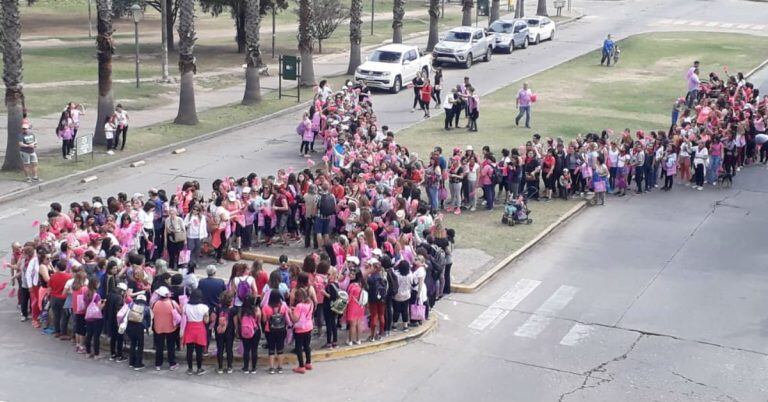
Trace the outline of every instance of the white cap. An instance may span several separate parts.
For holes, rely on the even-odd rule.
[[[251,188],[249,187],[244,187],[242,191],[243,194],[247,194],[246,195],[251,193]]]
[[[160,286],[155,292],[156,294],[162,298],[165,298],[169,296],[170,292],[168,288],[164,286]]]
[[[368,265],[375,265],[380,263],[380,261],[376,258],[370,258],[367,262]]]
[[[128,289],[127,284],[122,282],[117,284],[117,288],[123,290],[123,291],[127,291]]]
[[[96,202],[93,204],[93,208],[99,208],[103,207],[102,203],[100,202]]]
[[[232,202],[234,202],[236,199],[236,193],[233,191],[229,191],[227,194],[228,200]]]
[[[383,255],[383,253],[381,249],[376,248],[376,249],[373,250],[372,253],[374,256],[378,256],[379,257]]]
[[[353,263],[354,265],[359,266],[360,262],[359,258],[354,256],[351,256],[346,258],[346,261],[349,262]]]

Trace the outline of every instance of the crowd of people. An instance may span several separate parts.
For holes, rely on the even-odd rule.
[[[172,194],[162,189],[71,203],[68,210],[54,202],[33,241],[13,245],[11,266],[23,321],[31,317],[33,327],[45,326],[57,339],[73,342],[76,352],[99,358],[101,332],[110,339],[110,360],[125,361],[124,338],[129,338],[128,359],[133,369],[143,369],[144,333],[152,333],[158,371],[167,360],[171,370],[178,368],[175,352],[184,344],[189,375],[206,373],[201,363],[210,343],[215,339],[219,373],[232,373],[234,344],[243,345],[243,372],[254,373],[262,333],[269,353],[269,373],[283,372],[285,344],[292,341],[299,365],[292,370],[300,374],[312,369],[310,342],[313,336],[325,336],[326,348],[340,347],[339,329],[347,329],[346,345],[356,345],[365,340],[376,341],[398,328],[403,332],[429,318],[431,307],[450,290],[454,231],[445,227],[443,214],[475,210],[481,198],[486,210],[503,201],[524,208],[527,201],[579,197],[592,192],[602,205],[608,192],[622,197],[634,180],[637,194],[655,190],[664,178],[662,190],[672,190],[675,177],[699,190],[726,178],[730,180],[743,165],[768,162],[768,149],[762,146],[768,102],[739,75],[721,79],[713,72],[707,85],[700,82],[697,62],[686,74],[686,81],[698,83],[694,92],[676,101],[669,130],[589,133],[569,141],[534,134],[523,146],[501,149],[498,158],[488,145],[477,155],[471,145],[445,153],[437,146],[424,160],[396,141],[395,134],[377,120],[369,90],[361,83],[350,82],[337,92],[321,81],[311,108],[295,129],[301,140],[300,156],[322,153],[322,164],[315,168],[311,157],[303,170],[280,169],[273,175],[218,178],[207,191],[196,181],[183,182]],[[227,281],[216,277],[224,258],[238,261],[240,251],[275,245],[302,244],[310,253],[298,264],[281,255],[279,267],[268,273],[261,262],[235,264]],[[196,276],[198,264],[212,257],[202,280]],[[521,92],[528,107],[532,93],[526,86]],[[455,92],[471,88],[468,78]]]
[[[145,334],[152,333],[158,371],[167,362],[170,369],[177,370],[176,351],[185,346],[188,374],[203,374],[202,356],[215,339],[219,373],[232,373],[234,345],[243,345],[243,372],[254,372],[262,333],[270,356],[269,373],[283,373],[285,344],[293,342],[299,365],[292,370],[300,374],[312,369],[310,339],[324,335],[327,349],[379,340],[395,330],[404,331],[429,319],[431,306],[450,289],[451,254],[455,233],[443,225],[443,218],[421,197],[424,180],[443,181],[437,164],[427,166],[396,141],[393,133],[378,125],[367,90],[351,83],[340,91],[326,91],[322,83],[312,109],[322,111],[319,126],[306,117],[297,129],[306,143],[302,155],[313,151],[315,142],[321,143],[323,166],[312,170],[312,158],[301,172],[280,169],[275,175],[228,177],[213,182],[210,190],[204,190],[196,180],[181,184],[173,193],[154,188],[145,193],[98,196],[66,206],[53,202],[44,222],[35,222],[37,237],[23,244],[14,244],[10,262],[22,317],[61,340],[72,342],[77,353],[99,358],[102,331],[110,341],[109,359],[126,361],[136,370],[145,368],[143,357]],[[251,266],[236,262],[227,281],[215,277],[224,259],[239,260],[239,251],[302,242],[312,252],[297,265],[282,256],[279,267],[268,273],[259,260]],[[206,278],[197,278],[197,266],[209,257],[215,262],[205,268]],[[347,329],[346,339],[340,339],[339,329]]]

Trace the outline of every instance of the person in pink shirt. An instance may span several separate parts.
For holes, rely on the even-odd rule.
[[[310,342],[314,326],[313,324],[314,306],[307,292],[303,289],[298,289],[295,295],[296,297],[297,305],[291,308],[291,319],[294,323],[294,335],[296,354],[298,362],[298,367],[294,368],[293,371],[300,374],[304,374],[308,370],[312,370]]]
[[[527,82],[523,84],[523,87],[518,93],[515,101],[516,107],[519,111],[517,116],[515,120],[516,125],[519,125],[519,122],[523,115],[525,115],[525,127],[530,129],[530,123],[532,96],[533,96],[532,92],[529,87]]]
[[[719,135],[713,138],[710,145],[709,152],[709,164],[707,172],[707,179],[706,181],[710,184],[715,185],[717,181],[718,174],[721,164],[723,152],[723,144]]]
[[[490,210],[493,209],[495,198],[494,183],[493,179],[494,171],[494,167],[496,163],[495,159],[491,154],[486,155],[486,159],[481,168],[479,176],[479,182],[483,189],[483,193],[486,203],[486,210]]]
[[[153,318],[153,326],[155,353],[155,369],[159,371],[163,364],[163,360],[164,348],[167,349],[169,368],[172,372],[179,367],[176,362],[176,358],[175,332],[178,328],[178,324],[177,319],[180,323],[181,313],[181,308],[178,303],[171,299],[171,293],[167,287],[161,286],[155,292],[159,299],[151,306]]]

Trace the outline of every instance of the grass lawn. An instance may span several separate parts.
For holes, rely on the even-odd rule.
[[[261,117],[287,108],[296,105],[296,100],[292,98],[284,98],[279,101],[277,91],[264,94],[262,103],[252,106],[243,106],[238,103],[211,109],[198,113],[199,123],[194,126],[178,125],[168,122],[142,128],[133,129],[131,136],[130,145],[126,151],[115,154],[121,157],[125,157],[186,139],[193,138],[226,127]],[[89,155],[79,162],[72,160],[63,160],[56,152],[40,156],[40,175],[42,179],[49,180],[95,167],[115,159],[117,156],[108,156],[103,151],[103,147],[98,147],[92,162]],[[14,180],[21,181],[24,177],[22,172],[0,172],[0,180]],[[350,76],[336,76],[327,78],[333,87],[339,88]],[[302,100],[311,99],[314,88],[303,88],[301,95]]]
[[[685,92],[684,73],[693,60],[701,60],[702,76],[712,71],[722,71],[722,66],[727,64],[732,73],[749,70],[768,57],[768,43],[763,38],[736,34],[692,33],[655,33],[632,37],[620,42],[622,58],[617,66],[609,69],[598,65],[599,53],[593,52],[526,79],[540,100],[533,107],[532,131],[514,126],[514,96],[522,83],[517,83],[484,96],[481,101],[480,131],[471,135],[462,130],[442,131],[442,115],[410,128],[399,134],[400,142],[423,157],[438,143],[446,151],[471,144],[478,150],[486,144],[498,155],[501,148],[518,147],[536,132],[545,137],[562,137],[568,140],[580,133],[598,132],[609,127],[618,133],[625,128],[651,130],[667,129],[673,101]],[[534,222],[531,226],[506,227],[500,224],[501,209],[497,207],[492,213],[478,212],[471,215],[473,219],[447,217],[448,225],[457,229],[459,246],[483,249],[498,260],[529,240],[573,206],[572,202],[555,201],[551,203],[531,203]]]

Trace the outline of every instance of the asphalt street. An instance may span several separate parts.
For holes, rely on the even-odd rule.
[[[263,372],[247,379],[241,375],[189,377],[179,372],[135,373],[114,363],[81,359],[68,348],[18,323],[13,301],[4,297],[0,301],[0,401],[74,400],[199,399],[205,398],[339,401],[456,401],[470,399],[492,401],[572,401],[720,400],[765,401],[768,395],[768,324],[763,307],[767,302],[765,234],[768,173],[763,166],[742,169],[731,189],[696,192],[679,185],[671,192],[608,200],[606,207],[590,208],[531,250],[475,294],[450,296],[438,306],[439,328],[431,335],[405,347],[360,358],[318,364],[310,375],[267,376]],[[272,173],[279,167],[303,167],[293,132],[299,114],[258,125],[193,146],[183,155],[157,157],[139,169],[121,168],[99,173],[98,182],[55,189],[0,206],[0,243],[5,250],[11,242],[33,235],[32,220],[42,218],[50,201],[75,202],[95,194],[144,191],[151,187],[173,188],[180,182],[193,177],[207,186],[212,180],[229,174]],[[607,32],[622,37],[640,32],[671,29],[657,20],[678,18],[758,23],[768,10],[765,3],[731,0],[577,1],[588,17],[561,29],[556,40],[474,66],[468,75],[483,94],[597,48]],[[374,102],[381,121],[397,129],[418,122],[421,115],[408,113],[410,92],[397,95],[376,94]],[[446,83],[459,82],[467,71],[445,69]]]

